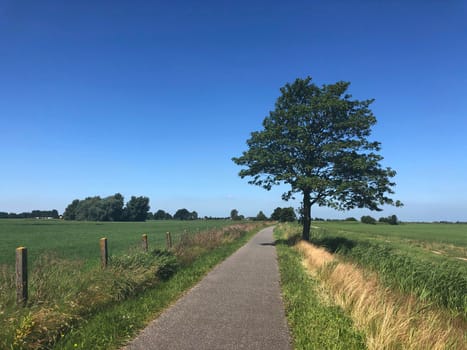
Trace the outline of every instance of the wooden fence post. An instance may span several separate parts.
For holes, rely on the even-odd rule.
[[[148,243],[147,234],[143,234],[142,237],[142,245],[143,251],[147,252],[148,250]]]
[[[107,238],[101,238],[100,241],[100,246],[101,260],[101,264],[102,268],[106,268],[108,263],[108,251]]]
[[[16,250],[16,287],[17,303],[24,306],[26,304],[28,297],[28,282],[27,259],[27,247],[18,247]]]
[[[172,233],[168,232],[166,234],[166,246],[167,250],[170,250],[172,247],[172,239],[171,234]]]

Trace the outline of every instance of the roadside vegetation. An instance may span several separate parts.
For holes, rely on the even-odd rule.
[[[3,265],[0,270],[0,349],[48,349],[52,348],[75,349],[113,349],[132,336],[160,311],[180,296],[183,291],[195,284],[210,269],[244,243],[261,224],[237,224],[193,233],[182,233],[175,239],[173,248],[169,250],[158,247],[146,253],[136,246],[123,253],[112,255],[108,268],[102,270],[98,262],[87,261],[83,259],[67,259],[52,253],[46,253],[36,258],[29,276],[30,296],[25,308],[16,306],[14,272],[11,266]]]
[[[423,248],[423,235],[418,236],[419,241],[415,242],[412,230],[410,243],[403,238],[403,232],[391,237],[387,232],[382,237],[368,232],[358,233],[358,227],[365,228],[370,225],[343,222],[339,223],[320,223],[313,227],[312,243],[298,240],[301,230],[299,225],[280,225],[277,229],[277,233],[282,239],[295,244],[283,245],[281,250],[288,249],[290,254],[299,254],[301,264],[298,269],[306,270],[310,279],[316,281],[317,286],[299,293],[293,298],[293,302],[299,305],[309,298],[317,298],[323,303],[330,303],[341,310],[352,319],[354,326],[364,334],[366,345],[369,349],[467,349],[467,343],[467,263],[455,257],[441,256]],[[293,333],[301,334],[307,325],[298,325],[290,319],[295,315],[287,312]],[[456,255],[464,248],[450,250]],[[384,229],[385,225],[378,224],[372,226]],[[353,227],[351,232],[346,230],[346,226]],[[411,232],[412,225],[407,225],[407,230]],[[440,236],[441,241],[449,238]],[[285,264],[280,257],[280,265]],[[433,240],[430,244],[436,244]]]
[[[285,230],[286,226],[280,226],[275,232],[281,279],[281,284],[286,313],[295,350],[310,349],[365,349],[364,335],[355,328],[351,319],[341,308],[329,302],[328,298],[322,298],[321,286],[318,280],[312,276],[304,269],[299,252],[291,247],[298,238],[293,235],[289,235]]]

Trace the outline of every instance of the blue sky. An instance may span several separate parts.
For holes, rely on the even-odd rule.
[[[32,1],[0,0],[0,113],[2,161],[0,167],[0,211],[16,212],[54,208],[62,212],[73,199],[96,195],[107,196],[120,191],[128,200],[131,195],[145,195],[151,198],[151,210],[163,209],[172,212],[180,208],[195,210],[202,216],[228,216],[233,207],[246,216],[255,215],[262,209],[268,216],[276,206],[299,206],[299,201],[285,203],[279,198],[285,187],[268,192],[237,177],[239,169],[230,159],[247,149],[245,142],[252,131],[259,130],[263,119],[273,108],[281,86],[300,77],[312,76],[316,85],[329,84],[340,80],[351,81],[350,93],[357,99],[376,98],[372,108],[378,120],[371,138],[382,143],[383,164],[397,170],[395,198],[405,202],[404,208],[386,208],[382,214],[365,211],[338,212],[325,208],[313,208],[313,216],[333,218],[370,214],[377,216],[395,214],[403,220],[467,220],[467,63],[467,1],[202,1]]]

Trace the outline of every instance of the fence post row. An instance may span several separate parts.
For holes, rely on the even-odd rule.
[[[106,268],[108,264],[108,251],[107,238],[101,238],[100,241],[101,262],[101,264],[102,268]]]
[[[168,232],[166,234],[166,246],[167,250],[170,250],[172,247],[172,239],[171,234],[172,233]]]
[[[17,304],[25,306],[28,298],[28,282],[27,259],[27,247],[18,247],[16,250],[16,286]]]
[[[148,250],[148,241],[147,234],[143,234],[142,237],[142,245],[143,251],[147,252]]]

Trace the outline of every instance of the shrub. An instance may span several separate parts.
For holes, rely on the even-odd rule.
[[[177,271],[179,267],[179,262],[178,264],[177,257],[171,252],[166,250],[162,250],[156,249],[151,254],[155,257],[157,269],[156,270],[156,275],[159,279],[164,280],[168,279]]]
[[[362,216],[361,218],[361,222],[367,224],[376,224],[376,219],[372,218],[374,217],[368,216]]]
[[[345,221],[351,221],[355,222],[358,221],[355,217],[349,217],[344,220]]]

